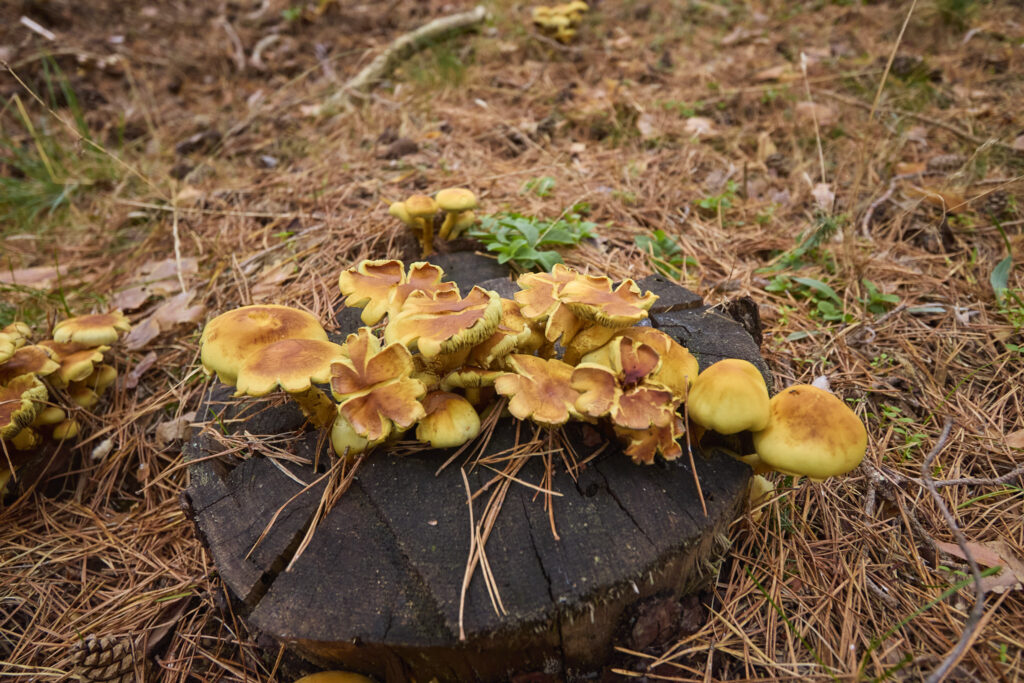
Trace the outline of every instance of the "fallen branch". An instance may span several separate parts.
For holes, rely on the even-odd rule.
[[[399,63],[409,58],[416,52],[447,35],[471,29],[485,20],[487,13],[483,5],[479,5],[472,10],[436,19],[396,39],[368,65],[343,85],[340,91],[330,96],[325,103],[326,108],[349,105],[356,99],[361,99],[372,86],[392,72]]]

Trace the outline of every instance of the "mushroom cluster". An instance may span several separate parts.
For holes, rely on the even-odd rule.
[[[434,197],[420,194],[412,195],[405,200],[392,203],[389,207],[389,213],[410,228],[421,245],[421,253],[424,258],[432,254],[435,223],[440,220],[437,235],[443,240],[452,240],[457,238],[476,221],[474,210],[477,206],[477,198],[469,189],[452,187],[439,190]],[[439,212],[443,212],[442,220]]]
[[[4,482],[24,458],[12,458],[7,446],[16,451],[31,451],[43,444],[45,433],[57,441],[76,438],[80,431],[80,423],[73,413],[82,410],[90,410],[98,404],[103,394],[115,381],[118,373],[115,367],[104,362],[104,355],[131,326],[120,310],[109,313],[78,316],[56,323],[51,339],[30,344],[31,329],[23,322],[15,322],[0,330],[0,447],[6,458],[0,462],[0,477]]]
[[[635,463],[652,464],[659,453],[667,461],[682,456],[687,413],[695,430],[732,434],[751,432],[758,452],[746,458],[758,471],[769,469],[821,478],[845,472],[858,464],[866,447],[866,433],[859,419],[838,398],[811,387],[791,387],[770,400],[763,377],[751,363],[739,360],[719,361],[701,373],[695,356],[667,334],[642,323],[657,297],[628,279],[618,283],[559,264],[549,273],[526,273],[517,279],[519,290],[509,299],[477,286],[463,295],[438,266],[423,261],[406,266],[398,260],[367,260],[341,272],[338,281],[346,306],[360,308],[363,326],[339,345],[326,341],[326,333],[309,314],[281,306],[248,306],[226,313],[207,324],[202,336],[202,363],[243,394],[262,396],[279,387],[294,396],[315,426],[331,426],[332,447],[339,456],[349,457],[400,438],[415,427],[415,439],[437,448],[461,447],[480,432],[481,414],[495,407],[494,397],[505,397],[510,415],[550,429],[574,420],[591,423],[619,441]],[[316,384],[329,384],[332,402]]]
[[[555,39],[563,43],[570,43],[576,35],[576,27],[579,23],[583,15],[589,8],[588,4],[582,0],[574,0],[570,2],[551,6],[537,6],[532,11],[532,22],[544,31],[552,34]]]

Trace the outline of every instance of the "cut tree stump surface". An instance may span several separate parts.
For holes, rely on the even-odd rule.
[[[353,484],[319,524],[308,547],[290,570],[285,571],[317,511],[324,485],[305,486],[319,478],[329,459],[326,435],[303,430],[303,417],[293,405],[278,400],[238,402],[224,386],[212,388],[200,413],[213,422],[186,445],[192,476],[184,500],[223,580],[250,627],[287,645],[292,652],[321,665],[361,671],[385,680],[505,680],[514,673],[547,671],[568,678],[599,670],[628,626],[632,607],[649,598],[680,595],[700,581],[702,565],[715,555],[715,536],[724,533],[742,505],[750,470],[719,452],[694,455],[708,514],[704,517],[688,460],[637,467],[614,446],[582,468],[575,481],[561,468],[555,476],[552,517],[535,490],[512,483],[485,549],[505,613],[494,610],[478,567],[466,593],[462,622],[466,640],[460,641],[460,597],[469,548],[470,519],[459,461],[435,474],[450,453],[431,451],[400,458],[378,451],[361,464]],[[697,296],[655,275],[638,283],[661,296],[651,313],[651,322],[691,348],[703,367],[723,357],[741,357],[756,363],[771,382],[756,345],[737,323],[705,308]],[[500,421],[487,449],[491,454],[507,450],[532,432],[511,418]],[[540,486],[544,470],[542,458],[534,457],[520,471],[517,479]],[[585,429],[573,423],[566,428],[569,443],[585,458]],[[474,492],[496,475],[481,467],[466,472]],[[344,309],[338,316],[343,330],[351,331],[359,318]],[[299,457],[272,461],[266,455],[283,450]],[[479,281],[461,272],[458,282],[463,290]],[[473,515],[479,520],[486,494],[477,497]],[[312,462],[319,454],[320,472],[296,461]],[[483,286],[505,289],[499,281],[484,281]],[[223,424],[232,436],[214,436]]]

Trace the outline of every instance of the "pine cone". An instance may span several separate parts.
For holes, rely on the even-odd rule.
[[[966,159],[962,155],[954,154],[942,154],[927,160],[926,165],[926,170],[929,173],[944,174],[952,173],[958,170],[966,163]]]
[[[983,212],[998,218],[1002,217],[1006,212],[1010,205],[1010,198],[1008,193],[1004,190],[996,190],[986,195],[982,202],[981,208]]]
[[[135,679],[133,662],[132,645],[128,638],[117,639],[112,637],[97,638],[91,635],[75,646],[70,658],[75,668],[75,672],[83,683],[132,683]]]

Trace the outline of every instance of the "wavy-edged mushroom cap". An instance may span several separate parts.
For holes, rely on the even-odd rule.
[[[513,371],[504,374],[495,380],[494,386],[497,393],[509,398],[508,410],[511,414],[521,420],[530,420],[541,426],[552,427],[564,424],[571,418],[580,417],[575,406],[580,393],[573,389],[570,380],[574,368],[558,359],[546,359],[520,354],[514,354],[508,357],[508,362]]]
[[[834,394],[810,385],[794,385],[783,390],[771,399],[769,419],[765,428],[753,434],[755,450],[763,463],[780,472],[818,479],[845,474],[859,465],[867,449],[867,433],[864,425],[854,412]]]
[[[753,364],[741,359],[724,359],[713,364],[698,375],[687,399],[687,409],[690,418],[700,425],[724,435],[737,433],[744,430],[757,431],[765,428],[769,418],[769,395],[763,376]]]
[[[455,291],[443,291],[432,294],[418,291],[410,294],[401,310],[390,319],[385,329],[384,338],[390,343],[401,343],[411,350],[416,349],[427,359],[433,358],[442,353],[451,353],[483,341],[495,331],[501,318],[502,307],[499,296],[494,292],[476,286],[463,298]]]
[[[97,365],[102,363],[104,353],[111,347],[103,345],[97,347],[76,343],[61,343],[51,340],[45,340],[36,345],[45,348],[61,367],[48,379],[56,386],[62,388],[73,382],[85,380],[94,372]]]
[[[456,394],[443,391],[435,391],[427,394],[422,400],[426,414],[418,423],[416,431],[417,440],[428,443],[435,448],[451,448],[461,446],[478,435],[481,427],[479,416],[473,406],[464,398]]]
[[[111,344],[117,341],[121,334],[129,331],[131,327],[129,320],[119,309],[109,313],[84,315],[64,320],[56,324],[53,330],[53,340],[59,343],[77,343],[90,346],[95,346]]]
[[[500,370],[494,370],[470,366],[464,366],[454,370],[443,377],[440,381],[440,388],[444,391],[450,391],[454,389],[473,389],[493,386],[497,379],[506,373]]]
[[[644,293],[632,279],[623,280],[615,289],[609,277],[588,276],[579,277],[564,285],[559,296],[578,317],[614,329],[624,328],[635,324],[648,316],[648,311],[659,297],[651,292]]]
[[[685,435],[685,426],[682,418],[674,414],[671,419],[664,426],[653,426],[647,429],[637,430],[622,428],[617,426],[613,427],[614,432],[624,444],[624,451],[636,464],[653,464],[656,455],[660,453],[665,460],[674,460],[682,455],[682,448],[678,440]]]
[[[365,260],[353,268],[342,271],[339,277],[339,288],[346,297],[345,306],[363,308],[361,319],[366,326],[376,324],[387,314],[392,315],[400,309],[409,295],[415,291],[433,292],[442,291],[458,291],[455,283],[442,281],[445,272],[440,267],[426,262],[414,262],[406,275],[402,262],[397,260]]]
[[[561,292],[566,285],[583,275],[563,264],[556,264],[550,273],[525,273],[516,280],[521,290],[514,295],[515,301],[520,304],[522,315],[532,322],[544,324],[544,335],[548,342],[555,343],[561,336],[563,345],[568,343],[584,324],[561,299]]]
[[[29,425],[48,399],[48,393],[45,385],[35,375],[23,375],[13,379],[5,385],[0,385],[0,439],[7,439],[13,437],[25,427]]]
[[[0,384],[4,384],[21,375],[31,374],[41,377],[50,375],[60,369],[60,364],[53,360],[51,352],[46,347],[38,345],[24,346],[17,350],[5,361],[0,364]]]
[[[327,334],[314,316],[302,310],[276,304],[265,304],[240,307],[222,314],[209,321],[204,328],[200,340],[202,366],[209,375],[215,372],[224,384],[234,385],[241,365],[248,355],[262,347],[286,339],[311,339],[327,341]]]
[[[467,364],[482,368],[491,368],[500,360],[517,351],[527,353],[536,350],[536,347],[530,348],[534,333],[527,319],[521,313],[519,304],[513,300],[501,298],[502,311],[498,326],[489,337],[472,348],[467,358]]]
[[[383,347],[367,328],[361,328],[357,333],[349,335],[344,345],[347,358],[332,364],[330,381],[332,392],[339,403],[338,411],[351,425],[355,433],[371,442],[380,442],[390,434],[393,426],[406,430],[424,416],[424,409],[419,399],[426,394],[426,384],[412,377],[415,367],[411,354],[403,345],[395,343]]]
[[[570,386],[580,394],[574,406],[579,413],[593,418],[608,417],[614,425],[629,429],[643,430],[655,426],[663,426],[669,422],[676,406],[669,391],[641,384],[624,385],[620,376],[605,366],[594,364],[579,364],[572,372]],[[646,349],[655,354],[650,348],[640,344],[641,349]]]
[[[328,341],[309,339],[284,339],[256,350],[245,359],[239,368],[236,383],[236,395],[264,396],[280,388],[289,393],[305,392],[315,383],[327,383],[331,377],[331,364],[345,357],[341,346]]]
[[[648,382],[658,384],[671,391],[676,400],[684,399],[699,373],[699,363],[689,350],[663,331],[654,328],[637,326],[624,329],[604,346],[582,357],[581,362],[601,364],[615,368],[613,357],[619,350],[619,339],[627,338],[651,347],[656,351],[661,360],[660,366],[649,375]]]

